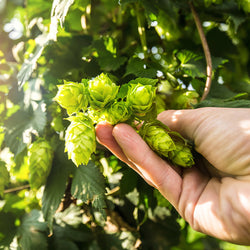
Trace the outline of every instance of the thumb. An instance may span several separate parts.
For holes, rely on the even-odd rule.
[[[199,109],[195,109],[177,110],[170,110],[164,111],[158,115],[157,119],[159,120],[166,125],[172,130],[178,132],[184,137],[192,141],[195,141],[197,135],[196,134],[197,129],[199,128],[202,123],[206,120],[208,112],[208,108],[203,108]]]

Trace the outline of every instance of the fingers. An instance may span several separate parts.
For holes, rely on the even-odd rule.
[[[144,179],[150,182],[176,207],[178,206],[179,197],[181,192],[182,183],[182,179],[180,175],[167,163],[152,151],[143,139],[135,132],[133,128],[126,124],[119,124],[114,127],[113,131],[113,135],[115,139],[123,151],[129,161],[132,162],[143,176]]]
[[[108,123],[102,122],[104,123],[99,123],[96,127],[96,137],[99,143],[105,146],[111,150],[115,155],[123,161],[127,163],[129,163],[128,160],[112,135],[113,130],[113,126]]]

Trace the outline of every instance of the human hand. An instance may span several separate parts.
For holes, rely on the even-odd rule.
[[[96,131],[98,140],[118,157],[125,162],[137,172],[151,185],[158,189],[172,204],[184,219],[190,224],[193,229],[218,238],[224,240],[239,244],[250,244],[250,109],[201,108],[193,110],[165,111],[159,115],[158,119],[175,131],[194,142],[196,151],[205,157],[197,160],[197,165],[189,169],[174,167],[155,154],[135,131],[128,124],[119,124],[114,127],[106,123],[97,124]]]

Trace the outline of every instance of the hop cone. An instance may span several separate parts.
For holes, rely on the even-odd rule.
[[[191,105],[194,105],[198,103],[199,94],[197,92],[193,91],[180,90],[175,92],[174,93],[172,97],[171,106],[171,107],[175,109],[186,109],[194,107]]]
[[[190,166],[194,165],[194,161],[192,153],[190,147],[184,143],[180,142],[176,142],[175,145],[176,145],[176,149],[170,152],[169,155],[170,160],[175,164],[184,167],[192,167]]]
[[[157,121],[155,122],[149,123],[145,123],[142,127],[139,132],[143,139],[145,140],[152,150],[163,156],[168,157],[170,151],[172,151],[176,149],[174,142],[167,132],[167,127],[161,123]]]
[[[102,108],[115,99],[119,89],[119,86],[112,82],[111,79],[105,74],[103,73],[98,76],[92,80],[89,81],[88,89],[91,103],[91,106],[98,108]]]
[[[66,131],[65,140],[65,152],[68,152],[68,158],[72,160],[77,167],[81,164],[87,164],[91,155],[95,150],[96,146],[95,135],[95,130],[91,119],[81,113],[78,113],[77,116],[67,118],[72,122],[69,126]]]
[[[66,80],[64,85],[58,85],[58,90],[57,94],[54,99],[56,101],[64,108],[66,109],[68,114],[70,115],[73,113],[80,111],[81,109],[85,110],[87,108],[88,104],[88,100],[86,96],[85,89],[84,85],[80,83],[68,82],[67,83]]]
[[[131,116],[131,111],[128,106],[126,102],[120,101],[121,102],[116,102],[109,107],[106,113],[106,120],[112,124],[113,125],[118,123],[127,121]]]
[[[41,187],[46,181],[51,169],[53,157],[53,152],[52,148],[46,139],[40,138],[38,140],[31,144],[28,150],[28,156],[29,172],[29,176],[31,188],[37,189]]]
[[[156,92],[156,88],[151,85],[143,85],[139,83],[137,84],[131,84],[130,88],[129,88],[127,96],[127,100],[132,110],[137,114],[144,114],[150,110],[154,101],[155,101]]]

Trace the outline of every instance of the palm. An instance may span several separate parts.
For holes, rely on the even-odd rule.
[[[207,159],[199,159],[197,165],[190,169],[181,170],[170,166],[150,150],[146,144],[135,132],[132,128],[125,124],[120,124],[113,129],[110,125],[104,124],[100,124],[97,128],[97,136],[102,144],[106,146],[115,154],[129,165],[135,170],[150,184],[158,188],[165,197],[173,204],[184,219],[188,221],[193,228],[204,233],[226,240],[238,243],[246,244],[250,242],[250,209],[249,211],[250,203],[250,156],[249,152],[250,144],[250,114],[248,109],[241,109],[237,110],[231,109],[211,109],[207,109],[164,112],[159,115],[158,119],[194,142],[196,150]],[[204,174],[204,170],[209,172]]]

